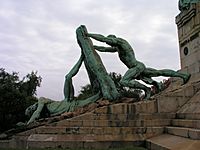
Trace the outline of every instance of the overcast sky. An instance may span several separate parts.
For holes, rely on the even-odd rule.
[[[178,0],[90,0],[0,0],[0,65],[9,72],[15,71],[20,73],[20,76],[24,76],[33,70],[43,77],[41,88],[38,88],[37,97],[44,96],[56,100],[63,100],[63,91],[64,77],[70,70],[77,61],[80,55],[80,49],[76,41],[76,36],[75,32],[76,28],[82,24],[86,25],[88,32],[104,34],[102,35],[114,34],[125,39],[130,42],[135,51],[136,58],[146,64],[146,66],[159,69],[166,68],[170,68],[176,70],[180,68],[177,31],[175,20],[175,16],[179,13],[178,6]],[[108,72],[116,72],[124,74],[127,69],[119,59],[116,54],[100,53],[101,57],[106,67]],[[81,86],[89,83],[85,68],[81,67],[80,71],[73,80],[77,94]]]

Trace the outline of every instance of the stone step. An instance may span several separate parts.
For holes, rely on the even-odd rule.
[[[151,127],[156,126],[154,127],[161,126],[167,126],[171,124],[171,119],[155,119],[151,120],[133,120],[129,121],[129,120],[124,121],[118,120],[63,120],[52,124],[52,126],[57,126],[74,127]]]
[[[177,113],[176,118],[181,119],[187,119],[196,120],[200,120],[200,113]]]
[[[163,135],[156,136],[146,140],[146,147],[147,149],[156,150],[199,150],[200,146],[200,141],[198,140],[193,140],[186,138],[185,138],[178,136],[171,135],[167,134],[163,134]]]
[[[136,120],[140,119],[140,120],[142,119],[146,120],[155,119],[163,119],[161,118],[169,119],[173,119],[177,116],[176,115],[175,113],[153,113],[149,114],[145,113],[133,114],[100,114],[90,113],[86,113],[88,114],[84,114],[70,119],[71,120]]]
[[[193,128],[200,129],[200,120],[190,120],[186,119],[188,120],[184,119],[173,119],[172,122],[172,126],[183,127],[189,128]]]
[[[43,126],[45,127],[40,127],[36,129],[35,130],[34,134],[85,134],[106,135],[118,135],[135,134],[162,134],[164,131],[164,127],[59,127]]]
[[[93,113],[100,114],[127,114],[144,113],[154,113],[158,112],[157,109],[157,101],[155,100],[149,100],[147,101],[143,101],[132,103],[122,103],[114,104],[107,106],[101,107],[94,110]]]
[[[167,126],[169,127],[165,127],[165,131],[166,133],[174,135],[183,137],[192,139],[196,140],[200,140],[200,129],[188,128],[179,127],[175,127]]]
[[[118,147],[135,145],[137,143],[143,143],[144,145],[144,140],[153,136],[155,136],[155,134],[136,134],[116,135],[98,135],[92,134],[86,135],[69,135],[43,134],[33,134],[28,137],[27,144],[26,148],[50,148],[48,147],[55,148],[81,148],[85,148],[90,149],[95,148],[102,149],[114,147]]]

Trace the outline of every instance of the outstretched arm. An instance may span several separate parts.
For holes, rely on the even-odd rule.
[[[32,115],[30,119],[27,124],[29,124],[33,122],[40,117],[41,112],[44,107],[44,103],[39,101],[38,102],[38,106],[36,110]]]
[[[99,51],[102,52],[116,52],[117,50],[118,49],[114,47],[110,47],[96,46],[94,44],[94,48]]]
[[[82,52],[81,55],[78,61],[70,71],[68,74],[68,76],[72,77],[71,78],[77,74],[81,66],[84,59],[84,55]]]
[[[71,70],[65,77],[64,90],[64,95],[66,99],[71,100],[74,98],[74,88],[72,82],[72,77],[76,75],[78,72],[84,59],[84,55],[82,52],[81,55],[78,61]]]
[[[88,33],[87,36],[92,38],[98,41],[102,42],[106,42],[108,44],[117,44],[117,39],[115,38],[106,37],[100,34],[96,34]]]

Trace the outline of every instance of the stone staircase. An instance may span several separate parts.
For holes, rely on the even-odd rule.
[[[184,114],[186,115],[180,114],[176,114],[176,118],[174,119],[172,119],[171,124],[170,126],[166,126],[164,132],[165,134],[155,137],[151,138],[146,141],[146,146],[148,149],[155,150],[166,150],[175,149],[180,150],[178,149],[185,150],[196,150],[200,149],[200,123],[199,116],[200,114],[197,114],[193,116],[193,114]],[[191,118],[189,117],[190,115],[191,117]],[[194,117],[197,116],[197,118]],[[184,119],[183,117],[184,115]]]
[[[147,102],[131,103],[133,104],[126,103],[122,103],[101,107],[91,112],[69,119],[62,120],[58,122],[52,123],[48,125],[29,130],[18,134],[15,137],[17,140],[14,147],[39,148],[47,148],[49,147],[54,148],[58,147],[63,148],[90,148],[88,149],[97,148],[106,148],[127,146],[131,146],[135,145],[139,146],[144,145],[145,140],[149,138],[163,134],[165,130],[165,126],[171,126],[171,119],[175,118],[175,113],[157,113],[155,107],[155,101],[145,101]]]
[[[164,132],[162,135],[147,139],[146,142],[146,146],[148,149],[155,150],[180,150],[178,149],[185,150],[199,150],[200,148],[200,100],[199,102],[200,95],[200,91],[198,91],[176,112],[176,117],[171,120],[171,124],[165,127]]]
[[[199,100],[200,96],[200,91],[199,91],[180,109],[177,111],[176,115],[176,119],[173,119],[172,122],[171,126],[166,127],[166,133],[192,139],[195,140],[200,140],[200,104]]]
[[[11,148],[57,148],[84,148],[91,149],[95,148],[100,149],[104,149],[113,147],[134,146],[144,146],[148,149],[155,150],[167,150],[172,149],[177,150],[181,149],[182,150],[199,150],[200,148],[200,92],[200,84],[199,79],[194,79],[188,84],[180,87],[180,85],[172,84],[173,87],[171,87],[151,100],[132,103],[123,103],[113,104],[97,108],[92,111],[69,119],[65,119],[16,134],[11,140],[0,140],[0,147]]]

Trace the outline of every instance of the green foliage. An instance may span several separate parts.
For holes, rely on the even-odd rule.
[[[119,83],[122,78],[122,75],[120,74],[114,73],[116,72],[112,72],[110,73],[109,74],[109,75],[114,82],[116,87],[118,91],[121,95],[123,97],[128,97],[133,98],[140,99],[142,92],[142,90],[138,89],[133,89],[126,87],[124,87]],[[88,85],[83,86],[80,91],[80,93],[77,97],[77,99],[81,99],[79,100],[85,99],[93,95],[94,95],[93,89],[91,85],[90,84],[86,84]]]
[[[80,92],[78,93],[80,93],[77,97],[76,99],[81,100],[83,100],[94,95],[94,93],[91,85],[89,84],[86,85],[82,87],[81,88]]]
[[[3,131],[8,129],[14,126],[17,122],[21,121],[25,121],[26,118],[24,113],[26,108],[30,105],[36,102],[38,100],[34,96],[36,93],[36,88],[41,85],[41,80],[42,80],[40,76],[37,76],[37,72],[32,72],[25,77],[21,80],[19,78],[18,73],[14,72],[10,74],[7,72],[2,68],[0,68],[0,123],[0,131]]]

